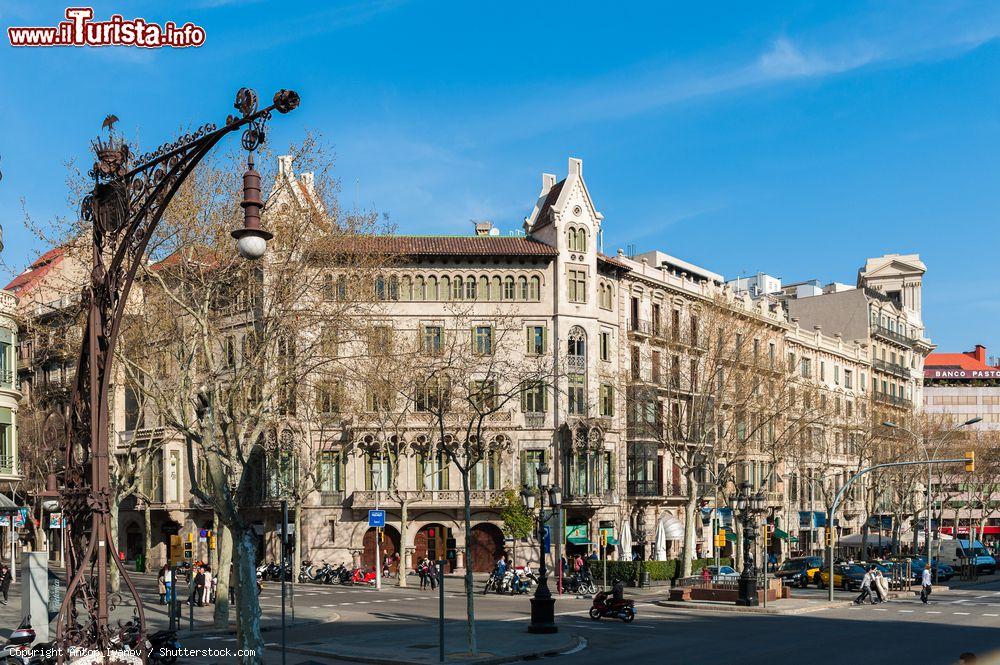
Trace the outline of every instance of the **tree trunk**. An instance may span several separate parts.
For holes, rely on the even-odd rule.
[[[471,502],[469,480],[469,468],[464,468],[461,473],[462,478],[464,501],[464,522],[465,542],[464,546],[465,566],[465,583],[467,614],[467,641],[470,654],[474,657],[478,655],[478,648],[475,621],[473,576],[471,554]]]
[[[151,512],[148,502],[144,502],[143,516],[144,520],[143,554],[146,572],[150,572],[150,555],[152,548]]]
[[[238,607],[237,626],[237,646],[246,654],[240,659],[241,665],[263,665],[265,644],[262,637],[260,621],[261,613],[258,598],[255,559],[255,548],[252,530],[245,528],[232,529],[234,550],[233,562],[236,567],[236,582],[235,599]]]
[[[401,507],[400,532],[400,550],[399,554],[400,558],[397,570],[397,583],[399,587],[406,588],[407,584],[407,569],[405,565],[406,559],[406,546],[408,534],[408,501],[404,499],[400,501]]]
[[[225,629],[229,623],[230,606],[229,599],[229,583],[233,560],[233,543],[232,532],[225,524],[220,524],[216,542],[219,562],[216,572],[217,592],[214,610],[214,626]]]
[[[112,556],[118,557],[118,551],[121,546],[119,539],[119,506],[118,501],[110,501],[110,525],[112,537]],[[111,593],[119,593],[121,587],[120,574],[116,565],[109,565],[109,584]]]
[[[684,529],[682,553],[682,566],[681,577],[691,577],[693,567],[692,563],[696,553],[695,520],[695,511],[698,500],[697,493],[697,484],[688,478],[688,494],[684,506]]]

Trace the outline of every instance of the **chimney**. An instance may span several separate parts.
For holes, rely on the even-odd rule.
[[[568,173],[572,175],[573,174],[582,177],[582,159],[576,158],[569,158],[568,163]]]
[[[493,226],[492,222],[488,221],[479,221],[474,223],[476,236],[484,236],[495,235],[491,232],[493,231]]]
[[[979,362],[985,364],[986,360],[986,347],[980,344],[977,344],[974,349],[971,355]]]
[[[278,176],[292,177],[293,173],[292,164],[294,158],[290,155],[283,155],[278,157],[279,171]]]

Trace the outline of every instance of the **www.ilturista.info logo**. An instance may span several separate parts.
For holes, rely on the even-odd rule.
[[[148,22],[140,18],[128,20],[115,13],[108,21],[93,21],[94,11],[89,7],[72,7],[65,10],[66,20],[53,27],[9,27],[7,31],[11,45],[17,47],[76,46],[131,46],[145,48],[170,47],[174,48],[197,47],[204,43],[206,36],[204,29],[189,22],[179,27],[173,22],[167,22],[163,25]]]

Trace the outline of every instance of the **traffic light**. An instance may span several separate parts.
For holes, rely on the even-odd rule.
[[[211,551],[212,550],[216,549],[216,540],[214,531],[208,531],[207,539],[208,547]]]
[[[765,547],[770,547],[771,543],[771,530],[769,525],[765,525],[762,527],[763,535],[763,539]]]
[[[965,472],[971,473],[975,471],[975,451],[968,451],[965,455]]]
[[[184,543],[184,559],[193,559],[193,542],[188,541]]]
[[[832,545],[833,528],[826,528],[824,531],[824,544],[828,547]]]
[[[608,539],[607,533],[602,531],[600,534],[600,544],[602,548],[606,547],[607,545],[607,537]]]
[[[715,546],[718,548],[722,548],[726,546],[726,533],[725,529],[720,529],[715,536]]]

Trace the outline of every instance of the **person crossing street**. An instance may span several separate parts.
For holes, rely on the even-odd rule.
[[[932,584],[930,564],[926,564],[924,570],[922,571],[921,584],[921,592],[920,596],[921,600],[924,604],[927,604],[932,588]]]

